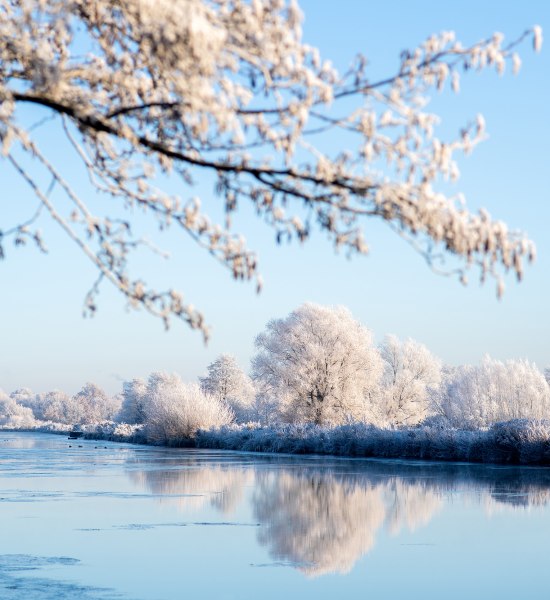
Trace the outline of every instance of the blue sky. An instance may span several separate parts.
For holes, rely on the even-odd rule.
[[[154,370],[176,371],[186,379],[195,379],[220,352],[233,353],[246,370],[253,351],[253,340],[270,318],[284,316],[304,301],[345,305],[381,340],[386,332],[417,339],[450,364],[478,362],[486,352],[497,358],[525,357],[543,367],[550,364],[548,307],[550,295],[550,209],[548,185],[550,121],[547,106],[550,89],[550,50],[544,46],[541,54],[535,55],[527,42],[520,51],[524,65],[519,75],[471,74],[463,78],[460,95],[435,95],[431,108],[442,116],[441,134],[450,136],[480,111],[485,117],[490,138],[460,163],[462,175],[456,189],[464,192],[470,208],[486,207],[492,215],[506,221],[512,228],[526,231],[538,246],[538,259],[519,286],[509,276],[505,297],[498,302],[492,281],[481,288],[474,280],[466,289],[453,279],[433,275],[419,256],[378,222],[367,226],[366,233],[372,254],[350,260],[336,253],[321,233],[305,245],[277,246],[269,229],[246,212],[237,220],[251,247],[258,251],[266,287],[258,297],[252,285],[234,282],[216,262],[171,231],[164,243],[174,254],[170,261],[140,255],[135,266],[161,283],[167,282],[184,291],[187,300],[203,310],[213,329],[210,344],[205,348],[200,335],[177,323],[166,333],[161,324],[144,313],[125,310],[125,301],[105,285],[99,299],[99,312],[93,319],[82,319],[82,303],[96,273],[63,235],[43,218],[41,224],[50,252],[45,257],[32,248],[8,249],[7,259],[0,264],[0,387],[8,391],[25,385],[39,392],[57,387],[73,393],[88,379],[113,392],[120,390],[120,380],[145,375]],[[364,1],[316,2],[309,0],[300,3],[305,13],[304,39],[343,70],[358,50],[369,57],[373,75],[392,73],[402,49],[414,47],[432,33],[451,29],[467,45],[500,30],[509,40],[536,23],[550,33],[550,4],[538,0],[498,6],[494,3],[395,2],[375,3]],[[35,203],[27,189],[15,178],[5,162],[0,161],[2,216],[1,227],[6,228],[19,217],[31,214]],[[46,125],[38,132],[40,143],[56,160],[71,166],[73,161],[55,126]],[[218,201],[207,186],[198,187],[205,209],[217,210]],[[79,179],[82,192],[94,203],[93,192]]]

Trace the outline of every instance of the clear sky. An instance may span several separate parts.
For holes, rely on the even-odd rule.
[[[99,299],[99,311],[93,319],[82,319],[83,298],[95,278],[94,270],[57,229],[43,218],[41,222],[50,254],[41,256],[34,248],[8,249],[7,259],[0,263],[0,387],[9,392],[23,385],[42,392],[57,387],[73,393],[86,381],[94,381],[112,392],[119,391],[122,379],[147,376],[153,370],[176,371],[189,380],[196,378],[216,356],[223,352],[234,354],[243,368],[248,369],[255,336],[270,318],[284,316],[304,301],[345,305],[381,340],[386,332],[417,339],[425,344],[444,361],[453,364],[478,362],[486,352],[499,359],[525,357],[542,367],[550,364],[550,254],[549,149],[550,45],[535,56],[528,42],[520,50],[524,66],[519,75],[469,74],[463,78],[459,95],[446,94],[435,97],[431,108],[442,116],[441,135],[452,135],[479,112],[485,115],[490,138],[460,163],[462,175],[456,190],[464,191],[470,208],[486,207],[492,215],[507,222],[511,228],[526,231],[538,246],[538,259],[519,286],[510,275],[503,301],[497,301],[493,281],[480,288],[474,280],[466,289],[455,280],[434,275],[419,256],[380,224],[373,223],[366,231],[372,254],[350,260],[336,253],[321,233],[304,245],[276,246],[271,230],[246,213],[237,221],[252,248],[258,250],[265,287],[258,297],[252,284],[234,282],[215,261],[173,232],[165,240],[174,257],[169,261],[139,255],[136,267],[159,282],[168,282],[185,292],[187,301],[202,309],[213,328],[210,344],[205,347],[199,334],[176,322],[167,333],[161,323],[144,313],[125,310],[125,301],[105,285]],[[414,47],[432,33],[452,29],[465,45],[500,31],[509,39],[538,23],[550,39],[550,3],[540,0],[506,3],[421,1],[376,3],[358,0],[327,2],[303,0],[305,41],[316,46],[343,71],[358,50],[369,57],[373,74],[393,73],[401,50]],[[7,228],[21,216],[30,216],[36,204],[28,190],[16,179],[6,163],[0,160],[0,228]],[[37,133],[42,148],[70,167],[72,160],[55,127],[47,124]],[[207,186],[198,187],[205,209],[219,205]],[[93,193],[82,180],[82,192],[94,203]]]

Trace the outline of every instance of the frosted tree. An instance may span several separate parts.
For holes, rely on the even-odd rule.
[[[368,219],[378,218],[415,246],[435,269],[441,254],[458,258],[457,266],[446,267],[465,281],[468,268],[478,267],[482,277],[494,275],[502,292],[501,272],[511,270],[521,279],[525,261],[535,258],[534,244],[485,212],[469,212],[461,196],[445,195],[442,182],[459,178],[456,154],[469,151],[485,137],[485,123],[481,115],[464,125],[454,139],[439,139],[435,133],[439,117],[427,109],[433,91],[449,88],[457,93],[464,72],[521,68],[516,46],[529,36],[539,51],[543,39],[538,25],[507,44],[498,32],[468,47],[459,43],[452,31],[431,36],[418,47],[402,52],[394,70],[379,79],[370,76],[366,56],[358,55],[343,74],[302,41],[301,14],[295,0],[126,0],[0,0],[0,142],[4,169],[11,168],[24,180],[37,204],[29,200],[29,220],[23,223],[2,223],[0,241],[34,242],[45,251],[45,242],[35,224],[43,212],[56,222],[99,271],[85,302],[88,311],[94,313],[99,285],[107,280],[127,298],[131,306],[142,307],[167,323],[174,316],[207,333],[204,317],[174,289],[159,291],[129,268],[132,251],[149,244],[138,234],[132,210],[139,209],[164,229],[175,226],[223,264],[236,279],[255,279],[261,287],[256,256],[231,227],[231,215],[246,202],[273,228],[277,240],[306,240],[315,226],[326,232],[331,242],[352,254],[369,252],[363,232]],[[69,143],[94,189],[109,200],[96,210],[71,182],[67,165],[55,163],[50,146],[38,147],[36,127],[51,117]],[[211,181],[227,216],[223,225],[211,221],[190,189],[198,179]],[[165,179],[173,177],[182,191],[175,197]],[[35,107],[30,120],[23,119],[20,107]],[[345,136],[347,149],[330,142]]]
[[[134,379],[123,383],[122,400],[122,404],[120,412],[117,417],[119,421],[131,424],[143,424],[146,418],[147,384],[143,379]]]
[[[12,398],[0,389],[0,427],[11,428],[15,429],[22,428],[31,427],[36,424],[32,411],[30,408],[20,405]]]
[[[381,421],[386,424],[397,425],[411,425],[420,422],[428,415],[430,408],[430,390],[438,386],[441,379],[441,363],[425,346],[411,339],[403,341],[392,335],[387,335],[380,349],[384,365],[380,401]]]
[[[43,420],[73,425],[80,423],[80,414],[72,398],[67,394],[60,390],[53,390],[38,396],[38,405],[42,407]]]
[[[19,388],[8,395],[19,404],[30,408],[35,401],[37,395],[29,388]]]
[[[541,373],[535,365],[525,360],[510,360],[503,362],[485,356],[480,366],[463,366],[455,369],[445,383],[445,388],[439,397],[439,410],[455,427],[480,428],[489,426],[495,422],[521,418],[538,419],[548,419],[550,415],[550,389]]]
[[[208,375],[199,378],[201,389],[206,393],[229,405],[235,414],[237,420],[245,422],[256,419],[254,386],[251,380],[238,365],[234,357],[227,354],[223,354],[207,367]]]
[[[548,368],[545,368],[544,375],[547,382],[550,386],[550,367],[546,367]]]
[[[297,422],[312,422],[318,424],[340,424],[352,419],[362,420],[369,419],[372,406],[372,398],[376,391],[383,366],[378,351],[374,345],[370,331],[353,318],[349,310],[343,307],[326,307],[313,304],[304,304],[283,319],[275,319],[268,323],[264,332],[257,336],[255,344],[258,351],[252,361],[252,375],[262,393],[272,398],[278,403],[281,414],[285,420]]]
[[[120,400],[116,397],[110,397],[103,390],[93,383],[87,383],[78,393],[71,397],[63,391],[55,390],[41,394],[37,394],[32,402],[26,401],[32,409],[37,419],[72,425],[81,425],[99,422],[112,419],[120,409]]]
[[[74,409],[78,415],[78,422],[82,424],[89,423],[95,423],[108,420],[113,420],[120,409],[120,398],[107,395],[100,387],[93,383],[88,382],[84,386],[73,398]]]
[[[146,419],[146,432],[149,441],[169,445],[175,445],[189,442],[198,429],[208,429],[229,424],[233,419],[233,413],[226,405],[215,398],[207,395],[196,384],[185,384],[177,374],[154,373],[149,376],[147,388]]]
[[[10,394],[10,397],[19,405],[31,409],[35,418],[39,420],[44,420],[42,399],[40,394],[35,394],[30,388],[19,388]]]

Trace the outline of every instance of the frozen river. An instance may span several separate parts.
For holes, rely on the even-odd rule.
[[[494,467],[435,463],[256,455],[214,451],[155,448],[89,441],[70,441],[57,435],[0,432],[0,599],[5,600],[78,600],[105,599],[162,600],[192,598],[217,599],[316,599],[356,598],[413,599],[526,599],[548,597],[548,557],[550,553],[550,469]]]

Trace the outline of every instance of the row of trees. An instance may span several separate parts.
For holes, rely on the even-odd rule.
[[[550,383],[534,365],[525,360],[510,360],[503,362],[486,356],[478,367],[467,365],[454,368],[447,368],[441,386],[432,394],[434,412],[443,416],[455,427],[474,429],[486,427],[496,422],[525,418],[541,419],[550,418]]]
[[[535,365],[525,360],[510,360],[503,362],[486,357],[479,366],[446,367],[423,345],[411,339],[403,340],[389,334],[379,346],[374,345],[372,332],[355,320],[348,309],[305,304],[283,319],[271,320],[255,342],[257,352],[252,361],[251,379],[247,379],[231,357],[222,356],[210,366],[208,376],[201,380],[204,389],[237,407],[236,414],[243,414],[242,403],[249,409],[243,413],[260,421],[311,422],[322,425],[337,425],[352,421],[367,421],[378,425],[395,427],[418,424],[428,418],[438,417],[454,427],[472,429],[486,427],[496,422],[520,418],[550,418],[550,371],[546,369],[546,378]],[[256,391],[251,412],[251,390],[255,385]]]
[[[22,388],[15,391],[8,397],[0,389],[0,424],[7,422],[16,423],[23,427],[30,425],[34,421],[43,421],[75,425],[100,422],[115,419],[120,412],[121,400],[120,396],[110,396],[94,383],[86,383],[82,389],[72,397],[60,390],[55,390],[45,393],[33,393],[29,388]]]
[[[535,365],[523,360],[499,361],[486,357],[479,366],[445,367],[423,344],[389,335],[377,346],[370,331],[356,320],[347,308],[304,304],[284,318],[271,320],[255,340],[256,352],[252,360],[250,376],[244,373],[232,356],[222,355],[208,366],[207,373],[194,384],[185,383],[176,374],[152,373],[147,380],[137,379],[124,382],[121,396],[110,397],[94,384],[88,383],[72,398],[59,390],[38,395],[24,389],[0,397],[0,421],[26,427],[33,419],[74,425],[112,420],[145,426],[148,439],[160,443],[191,437],[199,428],[206,429],[232,423],[258,422],[267,425],[279,422],[304,423],[333,426],[358,421],[385,427],[412,426],[428,419],[459,428],[473,429],[487,427],[496,422],[520,418],[544,419],[550,417],[550,385]]]

